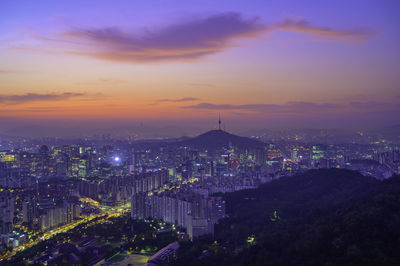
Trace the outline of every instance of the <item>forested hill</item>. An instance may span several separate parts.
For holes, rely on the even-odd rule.
[[[176,144],[190,146],[195,148],[206,149],[211,150],[220,149],[224,147],[228,147],[230,143],[231,144],[238,147],[245,148],[259,148],[264,146],[265,144],[259,140],[246,137],[243,137],[232,134],[222,130],[211,130],[200,135],[194,138],[187,139],[180,142],[176,142]]]
[[[225,194],[228,217],[216,227],[215,239],[201,239],[191,244],[184,244],[179,254],[178,265],[245,265],[400,265],[400,183],[400,178],[396,177],[383,181],[378,181],[353,171],[334,169],[313,170],[297,176],[282,178],[255,189]]]

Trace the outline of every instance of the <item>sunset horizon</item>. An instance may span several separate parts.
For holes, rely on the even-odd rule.
[[[161,2],[135,1],[118,1],[111,7],[107,1],[99,1],[94,5],[75,1],[57,2],[44,1],[39,3],[27,2],[22,6],[15,1],[3,1],[0,5],[1,12],[0,25],[0,114],[1,130],[8,130],[26,123],[37,125],[56,126],[58,122],[75,126],[86,123],[99,124],[119,120],[121,126],[131,122],[171,123],[178,126],[196,126],[195,120],[210,121],[220,113],[236,125],[262,127],[345,127],[376,128],[397,125],[400,99],[398,70],[400,66],[398,23],[395,11],[398,5],[391,1],[383,3],[355,1],[351,4],[343,2],[329,4],[309,0],[306,4],[254,1],[250,4],[225,2],[194,4],[174,0],[163,6]]]

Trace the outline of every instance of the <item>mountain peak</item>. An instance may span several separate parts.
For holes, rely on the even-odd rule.
[[[183,141],[178,144],[181,144],[201,148],[212,150],[219,149],[231,145],[244,148],[252,148],[261,147],[265,144],[259,140],[251,139],[252,138],[238,136],[222,130],[218,129],[219,130],[211,130],[204,133],[196,137]]]

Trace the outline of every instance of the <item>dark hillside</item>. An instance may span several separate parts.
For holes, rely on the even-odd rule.
[[[195,242],[193,246],[182,249],[180,258],[177,263],[188,262],[189,255],[195,259],[189,259],[191,265],[355,265],[399,265],[400,259],[398,252],[400,248],[400,178],[396,177],[385,181],[379,181],[362,175],[357,172],[337,169],[323,169],[310,171],[300,175],[280,179],[253,190],[239,191],[225,195],[228,217],[217,226],[215,238],[219,244],[212,244],[206,240]],[[203,250],[212,250],[206,258],[198,259]]]

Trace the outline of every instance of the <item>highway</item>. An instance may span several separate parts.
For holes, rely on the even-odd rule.
[[[39,234],[36,232],[30,236],[31,239],[27,242],[14,248],[13,250],[6,253],[0,256],[0,262],[4,260],[10,259],[17,253],[31,247],[35,246],[41,242],[49,239],[60,233],[65,233],[79,225],[86,223],[89,226],[94,225],[92,224],[102,223],[110,218],[119,216],[125,213],[130,212],[130,203],[120,206],[107,206],[101,205],[97,202],[89,198],[83,198],[80,200],[101,210],[100,214],[92,214],[72,223],[64,225],[46,232],[41,236],[34,239],[31,238]],[[94,223],[90,223],[97,218],[101,218]]]

